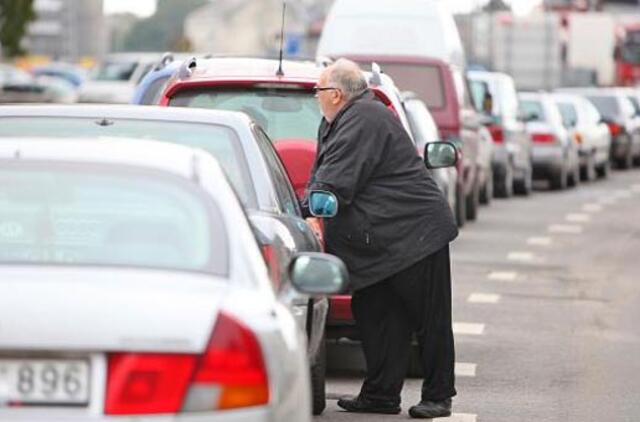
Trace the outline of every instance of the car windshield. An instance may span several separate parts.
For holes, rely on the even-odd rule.
[[[9,264],[136,267],[216,273],[220,275],[228,274],[227,239],[222,219],[215,205],[194,186],[174,176],[122,166],[16,162],[5,162],[0,171],[0,184],[4,187],[0,192],[0,263]]]
[[[137,64],[136,62],[110,62],[108,61],[103,63],[91,73],[91,79],[98,81],[129,81],[131,78],[136,68]]]
[[[558,107],[562,117],[563,123],[565,126],[569,127],[574,125],[578,122],[578,118],[577,111],[573,103],[567,102],[557,102]]]
[[[221,165],[243,204],[250,207],[255,207],[257,202],[247,163],[238,138],[232,129],[221,125],[155,120],[110,119],[49,117],[33,117],[12,117],[0,118],[0,137],[50,137],[71,138],[120,137],[164,141],[203,149],[215,156]]]
[[[204,88],[179,92],[170,100],[170,105],[182,107],[194,107],[212,109],[219,109],[245,112],[255,120],[265,131],[274,142],[287,139],[301,139],[316,140],[318,127],[322,118],[318,103],[311,90],[283,88]]]
[[[542,122],[546,120],[543,104],[539,101],[533,100],[521,100],[520,103],[521,110],[526,114],[531,121],[535,121]]]
[[[402,90],[412,91],[422,100],[423,100],[429,109],[441,109],[446,107],[446,99],[444,91],[444,84],[440,69],[436,66],[420,64],[389,63],[385,61],[382,65],[383,71],[389,75]]]
[[[607,119],[615,119],[620,113],[620,108],[617,100],[615,96],[604,96],[588,95],[587,97],[595,106],[603,117]]]

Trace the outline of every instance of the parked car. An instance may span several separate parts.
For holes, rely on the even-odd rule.
[[[0,338],[0,365],[3,370],[3,404],[0,411],[2,421],[20,421],[146,419],[267,421],[282,420],[311,421],[310,389],[304,334],[294,322],[292,302],[274,290],[242,207],[213,156],[194,148],[146,141],[83,139],[4,139],[0,146],[2,190],[0,204],[4,226],[12,235],[0,238],[0,315],[3,322]],[[302,253],[293,258],[290,273],[293,285],[311,295],[344,287],[346,270],[337,258],[321,254]]]
[[[554,93],[553,98],[559,108],[565,125],[569,131],[572,139],[578,143],[579,149],[581,179],[588,181],[594,180],[596,176],[605,177],[609,174],[610,165],[611,134],[607,125],[602,119],[598,111],[592,103],[580,95],[565,93]]]
[[[515,84],[512,77],[504,73],[480,71],[468,71],[473,100],[477,110],[485,115],[488,119],[485,124],[491,135],[493,142],[492,166],[495,194],[500,197],[510,197],[514,192],[526,195],[530,193],[532,188],[532,142],[527,132],[522,113],[520,112]]]
[[[67,139],[80,137],[152,139],[200,148],[217,158],[246,210],[249,220],[257,233],[265,259],[268,265],[274,289],[279,296],[285,296],[292,300],[298,325],[309,334],[308,351],[314,389],[314,410],[317,414],[324,409],[325,401],[324,379],[325,360],[324,341],[325,324],[328,310],[328,299],[323,296],[310,297],[294,291],[287,271],[298,252],[320,252],[322,249],[311,228],[305,223],[294,192],[286,173],[267,135],[246,114],[223,111],[174,109],[126,105],[80,105],[75,106],[8,106],[0,108],[0,137],[48,136]]]
[[[74,86],[66,81],[48,76],[42,76],[36,77],[29,73],[14,67],[0,64],[0,103],[74,103],[77,99],[77,92]]]
[[[597,109],[603,120],[609,127],[612,139],[610,158],[617,167],[624,169],[630,168],[635,160],[640,159],[640,117],[636,116],[634,107],[627,93],[622,90],[611,88],[564,88],[557,91],[575,93],[585,96]]]
[[[86,71],[79,66],[68,63],[60,62],[54,62],[32,68],[31,72],[35,77],[46,76],[61,79],[73,85],[77,89],[82,85],[87,76]]]
[[[153,105],[157,104],[170,78],[180,67],[182,63],[187,57],[177,57],[172,54],[166,53],[142,79],[136,88],[131,100],[131,104],[146,105]]]
[[[116,53],[110,55],[94,69],[90,73],[88,78],[80,88],[79,97],[79,102],[88,103],[129,103],[133,96],[135,88],[142,79],[161,58],[161,54],[151,53]]]
[[[436,124],[423,101],[418,98],[413,92],[403,92],[404,106],[418,151],[421,155],[424,154],[425,147],[428,143],[439,141],[439,136]],[[432,174],[443,194],[446,198],[453,213],[455,213],[456,205],[456,201],[463,201],[465,198],[455,198],[460,191],[457,187],[457,170],[453,167],[446,167],[431,170]]]
[[[526,128],[533,142],[532,160],[533,164],[533,176],[537,179],[548,179],[552,189],[564,189],[568,186],[574,186],[580,182],[580,170],[578,154],[578,144],[570,136],[564,125],[559,109],[549,93],[520,93],[518,97],[520,105],[527,117]]]

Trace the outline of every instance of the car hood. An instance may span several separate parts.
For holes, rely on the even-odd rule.
[[[138,270],[37,268],[18,267],[2,270],[0,278],[0,350],[73,350],[96,351],[131,351],[196,353],[203,350],[208,340],[221,303],[229,285],[228,280],[206,275],[162,271]]]

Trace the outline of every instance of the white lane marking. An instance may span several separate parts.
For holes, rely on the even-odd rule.
[[[455,375],[462,377],[475,377],[476,375],[477,364],[471,363],[455,362]]]
[[[587,214],[574,213],[570,213],[565,216],[565,220],[569,222],[578,223],[585,223],[590,221],[591,217]]]
[[[484,334],[485,324],[477,323],[461,323],[463,322],[458,323],[454,322],[453,325],[453,331],[455,335],[480,335]]]
[[[578,234],[582,233],[583,231],[582,226],[578,225],[566,225],[556,224],[548,227],[548,231],[552,233]]]
[[[477,293],[471,293],[467,300],[470,303],[478,303],[495,304],[499,302],[501,297],[499,294]]]
[[[527,245],[544,246],[550,246],[552,243],[552,238],[548,237],[531,237],[527,239]]]
[[[614,196],[607,196],[609,197],[604,197],[599,200],[599,203],[607,205],[612,205],[616,203],[617,203],[618,199]]]
[[[490,273],[487,276],[489,280],[502,281],[514,281],[516,280],[518,276],[517,272],[504,272],[494,271]]]
[[[602,211],[603,208],[602,205],[595,203],[589,203],[584,205],[583,204],[582,210],[586,212],[594,213]]]
[[[619,189],[614,192],[614,197],[623,199],[625,198],[629,198],[633,195],[632,194],[630,191],[623,189]]]
[[[526,262],[530,262],[534,261],[535,257],[533,253],[524,251],[515,251],[513,252],[509,252],[507,256],[507,259],[511,261]]]
[[[453,413],[452,416],[443,418],[438,418],[437,421],[440,422],[477,422],[477,416],[478,415],[474,414]]]

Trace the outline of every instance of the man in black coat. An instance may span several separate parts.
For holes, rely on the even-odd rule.
[[[451,399],[456,393],[454,386],[454,346],[451,316],[451,292],[449,244],[457,235],[457,228],[448,204],[417,153],[416,148],[398,118],[368,90],[365,77],[355,63],[341,58],[323,72],[316,88],[318,101],[324,118],[319,128],[318,150],[308,189],[333,192],[338,201],[338,215],[325,221],[326,251],[341,258],[348,267],[353,289],[352,310],[361,339],[367,367],[366,377],[357,398],[339,400],[338,405],[347,411],[395,414],[400,412],[400,394],[408,366],[413,332],[418,338],[424,371],[421,403],[409,409],[411,417],[428,418],[451,415]]]

